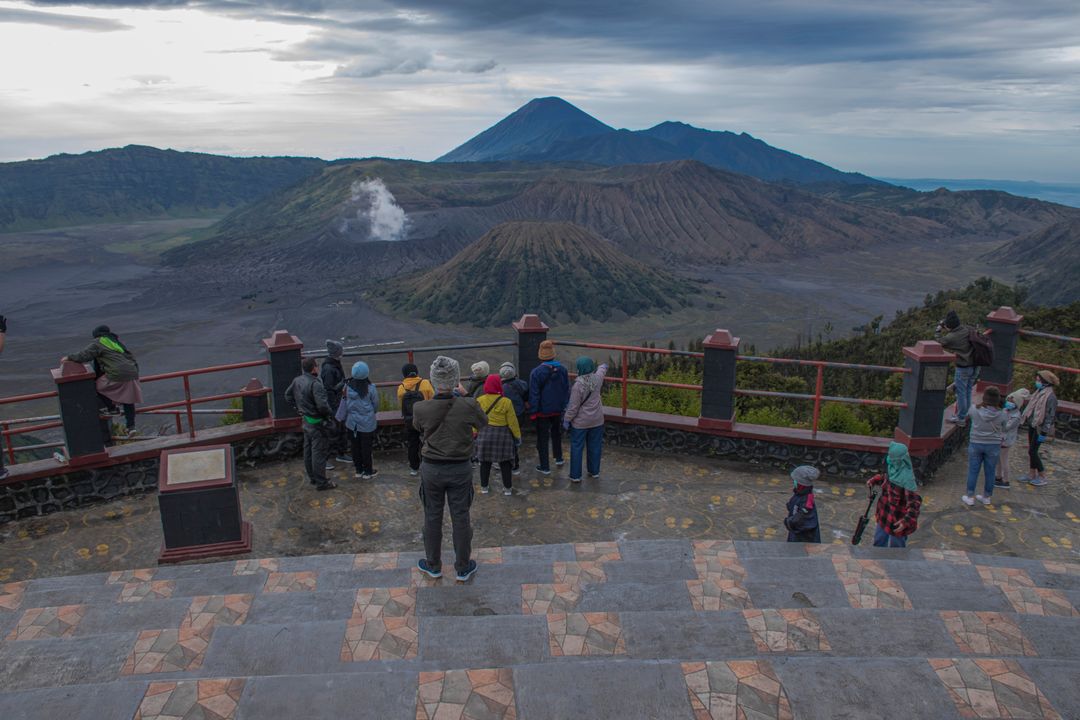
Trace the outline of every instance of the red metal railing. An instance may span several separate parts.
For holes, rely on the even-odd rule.
[[[1016,364],[1030,366],[1039,369],[1043,369],[1072,374],[1080,374],[1080,369],[1073,367],[1031,360],[1023,358],[1013,357],[1013,363]],[[1080,338],[1025,329],[1022,328],[1017,331],[1021,336],[1025,336],[1037,338],[1054,340],[1063,343],[1080,343]]]

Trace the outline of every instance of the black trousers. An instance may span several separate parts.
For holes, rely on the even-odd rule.
[[[453,547],[455,552],[455,569],[460,573],[467,571],[471,557],[471,545],[473,533],[471,526],[470,509],[473,499],[472,466],[470,461],[448,464],[436,464],[424,461],[421,465],[421,480],[419,492],[424,509],[424,520],[423,535],[426,559],[431,568],[440,570],[442,542],[444,505],[448,505],[451,518]]]
[[[1030,427],[1028,429],[1028,442],[1029,468],[1040,473],[1045,471],[1043,463],[1039,455],[1040,444],[1038,440],[1039,433],[1037,429]]]
[[[411,418],[406,419],[405,430],[409,465],[410,469],[416,471],[420,469],[421,461],[421,457],[420,453],[421,447],[421,434],[412,426]]]
[[[498,463],[504,488],[509,490],[512,486],[512,478],[513,460],[506,460]],[[493,462],[481,462],[480,467],[480,478],[481,486],[485,488],[489,485],[490,478]]]
[[[558,462],[563,461],[561,415],[550,417],[536,417],[537,444],[540,468],[544,470],[550,470],[549,451],[549,441],[554,458]]]
[[[373,445],[375,432],[364,432],[348,431],[351,437],[352,453],[355,471],[362,474],[370,474],[373,470]]]
[[[334,430],[329,432],[330,450],[331,456],[341,456],[350,452],[350,432],[346,427],[344,422],[336,422]],[[332,407],[336,415],[337,407]]]
[[[303,457],[305,470],[310,482],[318,486],[325,485],[328,481],[325,471],[325,467],[329,451],[329,440],[322,423],[313,425],[302,420],[304,442],[303,447]]]

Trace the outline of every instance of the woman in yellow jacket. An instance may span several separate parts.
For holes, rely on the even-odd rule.
[[[421,462],[421,437],[419,431],[413,427],[413,406],[418,402],[432,399],[435,393],[432,384],[426,379],[420,378],[416,364],[408,363],[403,366],[402,371],[403,380],[397,388],[397,397],[404,421],[410,476],[418,476]]]
[[[483,394],[478,397],[477,401],[488,417],[488,423],[478,434],[476,444],[476,455],[480,462],[481,493],[489,494],[489,481],[493,463],[498,463],[504,487],[504,495],[509,496],[513,494],[512,483],[512,469],[515,447],[521,444],[521,430],[512,401],[503,395],[501,376],[491,373],[486,379],[483,388]]]

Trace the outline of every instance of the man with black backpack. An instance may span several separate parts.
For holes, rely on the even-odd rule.
[[[419,474],[421,459],[420,451],[421,445],[421,437],[419,432],[413,425],[413,408],[419,402],[432,399],[435,393],[430,381],[419,377],[417,365],[408,362],[402,368],[403,381],[399,385],[397,389],[397,396],[404,424],[410,471],[410,475],[415,477]]]
[[[301,416],[301,423],[303,431],[303,452],[305,471],[310,481],[320,491],[330,490],[338,486],[326,477],[326,464],[330,449],[330,436],[327,428],[333,421],[333,412],[329,406],[325,387],[318,377],[318,364],[315,358],[309,357],[302,361],[303,374],[295,378],[287,389],[285,395],[286,400]]]
[[[956,397],[956,413],[948,418],[949,422],[965,425],[971,404],[972,390],[978,378],[978,368],[992,364],[993,353],[989,338],[983,335],[974,327],[962,324],[956,311],[950,310],[945,317],[938,325],[936,334],[938,341],[944,349],[956,355],[954,383],[954,390]]]

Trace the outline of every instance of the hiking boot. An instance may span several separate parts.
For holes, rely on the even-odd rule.
[[[345,454],[336,456],[336,461],[343,463],[352,463],[353,461],[352,456]]]
[[[489,494],[490,491],[488,486],[481,486],[481,493],[484,494]]]
[[[544,469],[542,466],[538,465],[534,469],[541,474],[546,476],[551,474],[551,469]]]
[[[968,506],[974,506],[975,500],[969,496],[965,494],[961,499],[964,504]]]
[[[337,484],[332,481],[329,481],[321,485],[317,485],[316,488],[317,491],[324,491],[331,490],[337,488]]]
[[[994,487],[998,489],[1009,489],[1011,486],[1009,481],[1004,479],[995,479]]]
[[[990,505],[992,501],[990,496],[976,495],[976,499],[980,502],[985,505]]]
[[[466,582],[476,573],[478,566],[476,560],[470,560],[468,565],[465,571],[458,571],[456,578],[458,582]]]
[[[421,559],[416,563],[419,570],[430,577],[430,578],[437,579],[442,577],[441,567],[434,567],[430,565],[426,559]]]
[[[1037,477],[1028,481],[1030,485],[1038,487],[1044,486],[1048,484],[1047,480],[1041,476],[1037,476]]]

